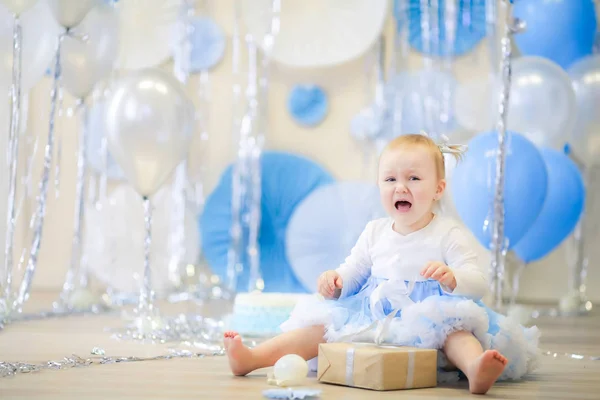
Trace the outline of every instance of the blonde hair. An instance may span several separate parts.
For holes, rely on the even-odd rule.
[[[387,144],[381,153],[381,155],[388,151],[403,147],[416,146],[421,146],[431,151],[435,162],[437,174],[440,179],[445,179],[445,160],[443,154],[451,154],[457,161],[460,161],[465,150],[465,146],[463,145],[445,144],[447,143],[439,144],[435,143],[430,137],[425,134],[422,133],[418,134],[409,134],[401,135],[395,138]]]

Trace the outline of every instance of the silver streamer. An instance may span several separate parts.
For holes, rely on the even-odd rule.
[[[181,273],[180,268],[184,259],[186,251],[185,244],[185,226],[186,212],[187,194],[186,190],[187,184],[187,172],[188,162],[184,159],[176,169],[174,179],[171,190],[172,192],[173,206],[171,212],[169,245],[171,253],[168,268],[168,274],[169,280],[174,286],[179,287],[181,280]]]
[[[60,308],[70,308],[70,297],[76,287],[75,278],[80,277],[80,284],[87,284],[87,278],[84,277],[85,273],[82,269],[82,226],[84,222],[85,208],[85,184],[87,167],[86,162],[87,134],[87,108],[84,99],[78,99],[77,104],[77,110],[81,117],[79,127],[80,132],[77,162],[77,176],[75,206],[74,225],[73,239],[70,264],[60,296],[60,302],[57,306]]]
[[[209,69],[201,70],[199,75],[198,96],[198,101],[200,124],[200,143],[199,147],[200,151],[198,164],[196,165],[194,177],[191,177],[192,183],[192,190],[195,209],[196,214],[200,214],[204,208],[205,198],[205,186],[209,165],[209,151],[208,147],[210,116],[210,79]],[[208,0],[203,0],[202,5],[203,9],[206,14],[210,14],[209,4]]]
[[[568,155],[581,171],[586,189],[586,198],[583,212],[575,228],[570,241],[568,249],[572,255],[568,261],[569,272],[568,281],[569,295],[577,294],[578,298],[578,306],[577,313],[587,313],[592,309],[592,305],[587,296],[587,280],[589,261],[587,250],[587,238],[595,235],[590,228],[593,223],[593,206],[595,203],[597,184],[598,167],[594,166],[588,166],[569,148]]]
[[[136,341],[144,343],[161,344],[176,344],[200,349],[211,352],[215,354],[224,354],[223,341],[223,322],[207,318],[194,314],[181,314],[176,316],[162,317],[152,327],[151,331],[141,331],[136,317],[132,323],[127,325],[125,330],[119,329],[114,330],[108,329],[112,334],[113,339],[129,341]],[[251,341],[246,341],[246,345],[253,346],[257,342]]]
[[[13,377],[20,374],[34,373],[46,370],[68,370],[74,368],[88,367],[94,365],[102,365],[120,363],[151,361],[168,360],[182,358],[203,358],[213,356],[219,356],[225,354],[222,349],[215,351],[208,349],[199,352],[195,352],[185,349],[169,349],[168,353],[162,355],[147,357],[128,356],[124,357],[112,356],[106,356],[106,351],[99,347],[93,347],[90,353],[91,357],[83,358],[74,354],[64,357],[60,360],[46,362],[37,364],[24,362],[10,362],[0,361],[0,378]],[[591,356],[574,353],[561,353],[549,351],[543,351],[542,354],[553,358],[567,358],[580,361],[600,361],[600,356]],[[189,345],[193,343],[185,343]]]
[[[7,228],[5,247],[5,275],[0,283],[4,290],[3,299],[4,304],[0,304],[0,314],[8,314],[10,311],[10,303],[12,299],[12,274],[14,265],[13,256],[14,234],[15,230],[16,218],[15,208],[16,200],[17,165],[19,141],[19,124],[21,116],[21,68],[22,30],[19,16],[15,16],[14,20],[13,37],[13,54],[12,83],[11,91],[12,109],[8,145],[9,186],[7,208]]]
[[[45,149],[42,177],[40,183],[40,190],[35,217],[35,224],[33,232],[33,238],[28,263],[19,290],[18,295],[13,304],[13,309],[20,313],[23,304],[28,299],[31,286],[36,269],[43,230],[45,216],[49,176],[53,156],[54,134],[56,107],[61,71],[60,51],[63,38],[70,33],[68,31],[59,35],[56,49],[53,82],[51,93],[51,105],[47,143]]]
[[[439,48],[438,37],[439,39],[438,31],[433,29],[437,29],[438,13],[437,0],[420,0],[420,18],[421,38],[423,45],[423,51],[422,58],[425,71],[431,71],[434,67],[433,57],[431,56],[432,52]],[[424,130],[434,138],[438,132],[434,132],[433,126],[434,110],[431,109],[430,101],[427,99],[420,104],[422,114],[424,117]],[[428,93],[426,85],[431,84],[420,78],[420,84],[422,93]]]
[[[444,10],[444,17],[445,41],[444,45],[446,54],[444,58],[443,69],[454,77],[453,70],[454,50],[455,46],[457,25],[458,18],[457,13],[457,0],[444,0],[445,9]],[[453,106],[451,101],[452,99],[451,87],[448,81],[444,79],[444,83],[442,89],[441,114],[437,120],[440,124],[439,129],[437,129],[438,134],[440,135],[444,133],[443,127],[447,125],[449,121]]]
[[[152,206],[149,197],[143,197],[144,214],[144,218],[146,233],[144,244],[144,263],[143,280],[139,298],[138,311],[142,318],[155,314],[154,301],[154,292],[152,288],[151,277],[151,271],[150,258],[152,239],[151,235],[152,221]]]
[[[246,35],[246,42],[248,49],[248,82],[246,90],[246,97],[248,105],[248,109],[241,127],[241,146],[245,146],[243,164],[245,179],[243,183],[245,195],[243,202],[245,203],[242,213],[242,222],[248,224],[248,242],[246,251],[249,273],[248,291],[261,290],[257,285],[260,278],[260,251],[258,241],[258,233],[260,225],[260,172],[261,145],[259,135],[259,104],[257,83],[258,77],[258,51],[256,43],[251,35]]]
[[[196,214],[201,213],[204,207],[205,199],[205,191],[204,187],[209,167],[209,159],[208,142],[210,137],[209,133],[210,115],[210,96],[209,73],[206,69],[200,72],[199,83],[199,103],[201,122],[200,130],[201,152],[200,161],[196,169],[198,176],[194,177],[194,185],[193,189],[194,197],[194,202],[196,209]]]
[[[262,151],[268,127],[268,88],[271,57],[277,35],[280,29],[280,22],[281,0],[273,0],[271,10],[271,23],[268,32],[263,39],[263,53],[260,64],[260,69],[258,69],[256,46],[253,40],[249,41],[250,64],[249,83],[248,101],[250,102],[250,112],[253,117],[258,119],[256,123],[256,137],[251,141],[250,166],[250,186],[251,194],[249,198],[250,202],[249,218],[249,240],[247,253],[249,257],[250,277],[247,291],[263,291],[264,283],[260,273],[260,252],[258,240],[261,218],[261,181],[262,171],[261,167]],[[256,79],[258,83],[258,92],[254,84]],[[251,98],[252,94],[256,95],[257,99]]]
[[[408,65],[409,43],[408,44],[410,34],[409,27],[409,7],[408,2],[411,0],[398,0],[398,13],[395,26],[394,49],[392,56],[390,76],[393,78],[402,70],[407,69]],[[404,95],[402,90],[395,89],[394,94],[392,114],[393,122],[392,128],[393,138],[402,134],[403,108]]]
[[[237,160],[233,167],[232,176],[232,224],[230,233],[231,241],[228,251],[227,260],[227,289],[231,292],[236,292],[238,287],[238,278],[241,273],[243,268],[241,258],[243,253],[242,242],[242,222],[241,218],[242,206],[242,200],[245,196],[242,184],[242,174],[245,170],[240,165],[243,160],[242,138],[240,137],[242,121],[241,86],[240,63],[240,6],[238,1],[234,1],[234,22],[232,40],[232,69],[233,91],[232,112],[233,116],[232,121],[232,134],[234,143],[239,143],[240,147],[236,150]]]
[[[501,65],[502,82],[499,103],[499,118],[497,123],[498,149],[496,156],[496,172],[494,188],[495,188],[493,206],[493,227],[491,249],[492,247],[491,276],[491,284],[495,309],[500,310],[503,306],[503,296],[505,273],[505,257],[507,248],[504,233],[504,180],[506,149],[506,130],[511,78],[511,46],[510,35],[512,34],[510,26],[512,22],[510,8],[506,1],[503,3],[507,8],[506,16],[507,20],[503,37],[501,41],[502,56]]]
[[[118,312],[107,304],[102,302],[102,303],[95,304],[87,308],[80,308],[72,307],[68,309],[58,309],[50,310],[34,313],[22,313],[11,318],[11,322],[37,321],[46,319],[57,318],[62,318],[76,316],[87,316],[114,313]]]
[[[375,73],[376,77],[375,88],[375,103],[372,109],[374,121],[371,123],[375,123],[378,126],[380,131],[386,126],[390,114],[389,110],[390,106],[387,102],[386,95],[386,76],[385,72],[386,52],[386,43],[384,35],[380,36],[380,37],[375,50]],[[376,158],[385,144],[385,139],[381,138],[381,132],[379,132],[375,140]],[[364,170],[366,174],[369,170],[367,166],[370,162],[369,156],[370,150],[365,145],[365,166]],[[369,177],[365,176],[366,180],[370,178],[370,174]]]
[[[60,194],[60,183],[61,171],[62,149],[62,135],[60,131],[58,131],[56,137],[56,157],[54,177],[54,189],[55,199],[59,198]],[[63,117],[63,108],[64,92],[63,88],[61,84],[59,84],[58,89],[58,116],[59,118]],[[58,78],[61,80],[62,76]]]
[[[175,171],[175,176],[172,188],[172,192],[173,206],[171,212],[170,230],[171,232],[169,242],[171,249],[171,256],[168,267],[169,273],[169,280],[174,286],[179,287],[181,283],[181,273],[180,268],[185,257],[186,252],[185,243],[185,226],[187,199],[188,169],[188,160],[183,160]],[[179,19],[181,37],[175,59],[174,73],[177,79],[184,85],[189,81],[191,45],[190,36],[193,32],[193,27],[191,24],[191,19],[194,14],[194,0],[187,0],[183,2],[181,15]]]
[[[124,357],[110,357],[105,355],[105,350],[95,347],[91,351],[92,357],[83,358],[74,354],[57,361],[49,361],[39,364],[20,362],[6,362],[0,361],[0,377],[11,377],[19,374],[39,372],[46,370],[65,370],[75,368],[88,367],[94,365],[100,365],[120,363],[148,361],[168,360],[178,358],[200,358],[218,354],[214,354],[203,352],[192,352],[188,350],[175,349],[171,349],[168,354],[161,355],[150,357],[138,357],[134,356]]]
[[[280,0],[273,0],[271,10],[271,22],[269,30],[262,40],[264,53],[259,72],[257,43],[251,35],[246,35],[245,40],[248,48],[249,66],[246,92],[247,108],[241,119],[240,97],[241,89],[239,71],[239,6],[236,2],[233,49],[234,101],[234,136],[237,140],[238,148],[232,176],[232,216],[231,243],[228,255],[228,290],[238,291],[238,278],[243,269],[243,256],[246,255],[249,263],[248,291],[261,290],[265,287],[260,274],[260,255],[258,241],[258,233],[260,228],[261,180],[261,168],[260,164],[264,139],[268,123],[267,114],[268,78],[270,57],[279,28]],[[245,230],[244,226],[248,226],[248,243],[244,249]]]
[[[542,354],[548,356],[555,358],[562,358],[564,357],[577,360],[586,361],[600,361],[600,356],[593,356],[585,355],[574,353],[567,353],[561,352],[563,353],[548,351],[543,351]]]

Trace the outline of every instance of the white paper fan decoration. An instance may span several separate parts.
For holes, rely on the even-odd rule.
[[[120,20],[120,32],[119,36],[120,44],[119,56],[116,65],[116,69],[126,69],[131,70],[154,67],[168,60],[172,55],[172,39],[176,34],[177,24],[182,8],[182,0],[120,0],[116,4]]]
[[[346,258],[369,221],[387,216],[381,203],[378,187],[373,183],[357,181],[342,181],[317,188],[297,206],[288,225],[286,233],[286,255],[296,276],[306,289],[312,292],[316,291],[316,285],[319,275],[324,271],[337,268]]]
[[[100,210],[91,205],[87,205],[85,217],[84,252],[87,267],[91,274],[103,283],[118,291],[130,294],[138,292],[143,274],[145,228],[142,199],[130,186],[123,184],[112,191]],[[172,234],[171,223],[172,219],[171,212],[174,205],[170,186],[166,186],[151,198],[153,212],[152,221],[151,265],[152,273],[151,277],[153,288],[159,295],[174,286],[169,279],[169,264],[173,247],[170,241]],[[185,229],[185,260],[194,261],[200,247],[196,216],[190,212],[186,214]]]
[[[274,41],[273,59],[282,64],[294,67],[318,67],[331,66],[349,61],[362,55],[375,43],[383,30],[388,10],[388,0],[285,0],[281,2],[280,23],[280,30]],[[261,46],[263,37],[270,32],[273,0],[243,0],[241,8],[242,19],[249,33],[253,35]]]

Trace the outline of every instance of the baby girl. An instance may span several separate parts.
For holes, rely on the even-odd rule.
[[[498,379],[517,379],[534,370],[540,333],[537,327],[525,328],[486,307],[481,301],[489,287],[486,276],[460,225],[436,212],[436,206],[446,188],[444,152],[460,157],[460,150],[452,146],[439,146],[424,134],[401,135],[390,142],[381,154],[378,171],[378,185],[382,202],[388,217],[369,222],[345,262],[336,269],[324,272],[318,279],[318,290],[324,299],[316,296],[297,305],[289,319],[281,327],[284,332],[252,349],[245,346],[237,332],[226,332],[224,342],[233,375],[245,375],[256,369],[271,366],[285,354],[297,354],[309,361],[318,355],[318,344],[326,342],[344,341],[366,333],[370,339],[400,346],[439,349],[445,357],[442,366],[458,368],[468,379],[470,392],[484,395]],[[375,324],[386,329],[370,329]]]

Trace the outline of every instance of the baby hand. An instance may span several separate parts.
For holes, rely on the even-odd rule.
[[[333,298],[335,293],[335,289],[342,289],[343,285],[342,278],[335,270],[330,270],[323,273],[318,279],[317,285],[319,294],[320,294],[326,298]]]
[[[456,289],[456,281],[455,276],[452,270],[448,266],[443,263],[439,262],[429,262],[421,271],[421,275],[426,278],[430,278],[435,280],[452,290]]]

